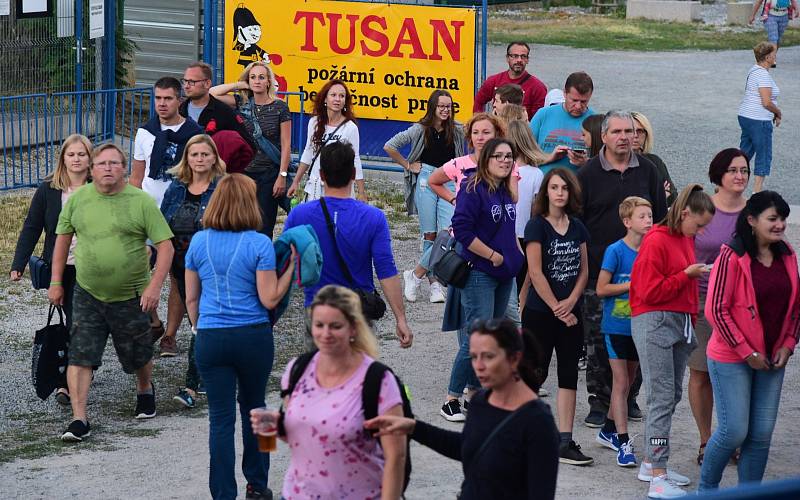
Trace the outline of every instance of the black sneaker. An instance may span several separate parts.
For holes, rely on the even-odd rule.
[[[462,412],[460,403],[458,399],[451,399],[445,403],[442,407],[439,414],[447,420],[453,422],[464,422],[466,418],[463,412]]]
[[[61,440],[65,442],[79,442],[91,435],[91,432],[89,422],[85,423],[81,420],[74,420],[69,425],[65,432],[61,435]]]
[[[584,420],[585,426],[592,428],[599,428],[603,426],[605,422],[607,412],[603,412],[598,410],[590,410],[589,414],[588,414]]]
[[[465,398],[463,404],[462,409],[462,413],[466,416],[468,413],[470,406],[470,401],[466,399]]]
[[[643,414],[638,404],[635,399],[631,400],[628,400],[628,420],[635,422],[641,422],[643,419]]]
[[[581,447],[571,440],[569,443],[561,445],[559,451],[559,462],[562,463],[581,466],[589,465],[593,463],[593,459],[586,456],[580,451]]]
[[[137,400],[134,415],[135,419],[148,419],[156,416],[156,406],[154,385],[153,387],[151,383],[153,394],[137,394]]]
[[[272,500],[273,496],[272,491],[268,488],[263,491],[260,491],[255,488],[251,484],[247,484],[246,489],[246,494],[245,498],[249,499]]]

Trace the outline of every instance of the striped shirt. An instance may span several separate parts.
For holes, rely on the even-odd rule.
[[[749,70],[746,82],[744,95],[737,115],[747,118],[755,120],[769,121],[773,120],[774,114],[764,107],[762,103],[759,88],[771,88],[771,100],[774,105],[777,105],[777,101],[780,91],[777,85],[769,73],[766,69],[756,64]]]

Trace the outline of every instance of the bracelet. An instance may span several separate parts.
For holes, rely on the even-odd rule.
[[[488,260],[492,260],[491,259],[495,253],[495,252],[493,249],[492,252],[488,258]]]
[[[50,284],[52,286],[56,285],[61,286],[63,286],[63,282],[61,281],[51,281]]]

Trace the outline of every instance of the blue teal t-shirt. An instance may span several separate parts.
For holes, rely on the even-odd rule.
[[[268,312],[259,299],[256,284],[256,271],[276,271],[276,260],[273,244],[267,236],[252,230],[239,232],[222,231],[207,229],[195,234],[191,241],[185,260],[186,269],[197,272],[201,282],[201,293],[199,305],[199,318],[197,328],[225,328],[265,323],[269,322]]]
[[[631,335],[631,310],[629,300],[629,293],[604,298],[603,313],[601,324],[601,332],[607,334]],[[638,252],[632,249],[621,239],[608,246],[605,252],[601,269],[611,273],[612,277],[610,283],[615,284],[629,283],[632,268]]]
[[[564,109],[563,104],[540,108],[531,120],[530,127],[534,137],[542,150],[546,153],[552,153],[557,146],[563,145],[572,148],[586,148],[582,133],[582,123],[585,118],[595,114],[591,107],[578,118],[571,115]],[[577,167],[569,162],[568,157],[565,156],[557,161],[540,166],[543,174],[557,167],[565,167],[577,172]]]

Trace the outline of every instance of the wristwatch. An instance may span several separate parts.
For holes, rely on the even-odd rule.
[[[287,171],[283,171],[279,172],[279,174],[281,177],[286,177],[288,176],[288,172]]]
[[[757,359],[759,356],[758,352],[754,352],[749,356],[748,357],[752,356],[755,359]]]

